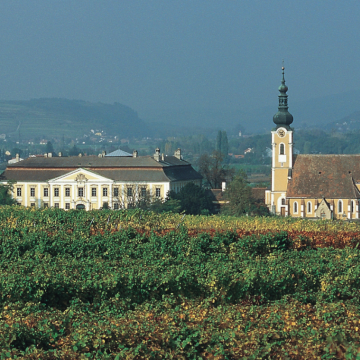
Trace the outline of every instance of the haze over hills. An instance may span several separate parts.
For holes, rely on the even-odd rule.
[[[144,121],[139,118],[137,113],[129,107],[118,103],[110,104],[94,103],[78,100],[59,99],[55,98],[49,99],[34,99],[27,101],[0,101],[0,132],[15,137],[19,137],[19,129],[22,138],[28,138],[42,137],[47,138],[65,136],[73,138],[79,136],[90,133],[90,129],[97,130],[101,130],[110,135],[117,135],[121,138],[136,135],[141,136],[148,136],[151,130]]]
[[[237,135],[239,130],[248,134],[265,133],[271,130],[273,126],[272,117],[277,111],[277,101],[275,97],[273,105],[244,110],[230,109],[182,109],[178,110],[166,109],[148,111],[140,118],[136,111],[125,105],[117,103],[112,104],[96,103],[84,101],[53,98],[49,99],[44,98],[25,101],[0,101],[0,132],[16,138],[21,134],[21,139],[28,139],[37,137],[48,138],[64,136],[73,138],[82,136],[89,133],[91,129],[100,130],[109,135],[116,135],[121,138],[134,137],[163,137],[194,134],[202,134],[214,137],[219,129],[226,130],[230,134]],[[297,103],[292,103],[289,96],[289,111],[295,116],[293,125],[295,129],[316,128],[326,130],[348,131],[360,128],[360,90],[328,96],[320,97]]]
[[[248,134],[257,133],[264,133],[270,130],[273,126],[272,117],[277,111],[277,98],[274,96],[274,104],[270,106],[265,106],[249,109],[245,104],[243,109],[202,109],[180,110],[152,110],[142,114],[142,118],[149,122],[159,122],[167,124],[168,128],[178,126],[194,128],[194,124],[206,131],[212,128],[226,130],[230,132],[238,128],[243,127]],[[326,130],[330,130],[336,127],[336,123],[353,113],[360,110],[360,90],[321,97],[313,98],[305,101],[292,103],[290,94],[289,99],[289,110],[294,117],[293,127],[297,128],[317,128]]]

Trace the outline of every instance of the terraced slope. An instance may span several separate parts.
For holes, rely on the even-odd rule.
[[[136,112],[127,106],[117,103],[112,104],[94,103],[76,100],[60,99],[34,99],[27,101],[0,101],[0,132],[9,135],[18,135],[19,128],[23,139],[46,135],[47,138],[51,137],[68,136],[74,137],[89,133],[90,129],[95,129],[104,130],[107,134],[116,135],[121,137],[144,136],[149,135],[149,128],[138,116]]]

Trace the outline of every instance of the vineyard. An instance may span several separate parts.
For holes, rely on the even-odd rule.
[[[0,210],[1,255],[0,260],[0,359],[288,359],[354,359],[360,356],[360,224],[347,222],[298,220],[285,218],[236,218],[217,216],[188,216],[167,213],[159,214],[138,210],[120,211],[64,211],[56,209],[37,210],[3,206]]]

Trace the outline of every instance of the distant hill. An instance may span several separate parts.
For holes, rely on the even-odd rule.
[[[117,135],[121,138],[133,137],[149,136],[151,131],[150,127],[138,117],[137,113],[129,107],[118,103],[111,104],[95,103],[77,100],[73,100],[54,98],[44,98],[42,99],[34,99],[27,101],[0,101],[0,133],[5,133],[14,137],[18,136],[19,128],[22,139],[37,137],[59,137],[63,135],[70,137],[77,137],[89,133],[91,129],[96,130],[103,130],[109,135]]]
[[[343,117],[341,120],[333,122],[326,124],[325,130],[334,130],[338,132],[346,132],[360,129],[360,111],[356,111],[350,115]]]
[[[168,110],[149,111],[143,116],[144,120],[166,123],[169,129],[173,126],[185,126],[189,128],[196,127],[228,130],[228,134],[236,133],[236,128],[240,125],[245,129],[245,133],[265,133],[271,130],[274,125],[272,120],[273,116],[277,111],[277,95],[275,91],[273,105],[248,109],[246,104],[240,109],[206,109]],[[314,98],[304,101],[294,103],[289,90],[289,111],[294,117],[293,127],[298,128],[314,128],[330,130],[342,119],[350,114],[360,111],[360,90]]]

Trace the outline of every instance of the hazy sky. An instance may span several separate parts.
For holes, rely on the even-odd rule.
[[[204,108],[223,109],[243,109],[277,103],[277,88],[280,84],[282,59],[285,63],[290,103],[325,95],[360,89],[360,1],[318,0],[285,1],[277,0],[203,0],[143,0],[92,1],[88,0],[53,1],[49,0],[0,0],[0,99],[15,100],[45,97],[60,97],[112,103],[116,101],[129,106],[144,116],[147,110]]]

